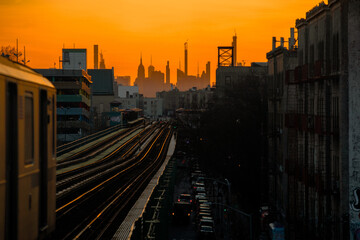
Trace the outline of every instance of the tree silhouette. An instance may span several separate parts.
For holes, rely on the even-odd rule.
[[[0,55],[7,58],[12,61],[17,61],[18,57],[19,59],[21,55],[22,57],[22,53],[20,50],[17,54],[16,48],[9,45],[10,46],[1,46],[0,53]]]

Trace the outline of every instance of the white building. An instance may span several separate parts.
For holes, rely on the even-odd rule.
[[[138,108],[142,109],[143,107],[143,97],[141,94],[137,93],[133,93],[133,94],[126,98],[126,97],[124,98],[118,97],[114,99],[114,100],[122,105],[118,106],[121,108],[119,109],[129,109]]]
[[[72,70],[77,69],[82,69],[87,70],[86,59],[87,61],[87,50],[85,49],[62,49],[62,59],[63,57],[62,64],[62,68],[64,69],[68,69]]]
[[[143,103],[144,116],[154,119],[156,119],[162,116],[163,114],[163,99],[157,98],[144,98]]]
[[[136,92],[137,94],[139,93],[139,89],[138,86],[126,86],[118,85],[118,97],[121,98],[131,98]]]

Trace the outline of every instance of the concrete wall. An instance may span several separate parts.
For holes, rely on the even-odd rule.
[[[123,98],[130,98],[131,95],[132,97],[134,93],[139,93],[139,89],[138,86],[126,86],[118,85],[118,97]]]
[[[348,52],[348,67],[347,71],[349,88],[348,87],[349,95],[349,138],[349,185],[350,211],[349,210],[350,218],[350,239],[358,239],[354,236],[359,236],[360,228],[360,221],[359,217],[360,209],[359,203],[360,189],[360,1],[356,0],[348,0],[348,24],[347,28],[348,36],[347,42]]]
[[[235,86],[243,80],[245,79],[258,78],[265,80],[265,77],[267,73],[268,68],[266,67],[250,67],[239,66],[237,67],[221,67],[217,68],[216,73],[216,90],[220,97],[223,96],[224,92],[226,89],[230,89]]]
[[[285,119],[285,114],[289,112],[289,110],[294,108],[288,98],[288,94],[294,90],[288,91],[294,87],[294,85],[285,85],[286,71],[289,70],[293,70],[297,64],[296,52],[288,50],[282,47],[278,47],[267,54],[268,62],[268,76],[267,80],[268,92],[268,138],[269,168],[278,170],[272,171],[269,180],[269,189],[270,203],[274,206],[276,206],[282,218],[281,220],[285,223],[284,219],[290,217],[289,204],[289,195],[288,186],[289,180],[288,169],[286,169],[286,159],[290,162],[291,157],[289,157],[288,148],[294,145],[295,139],[291,138],[288,138],[288,129],[284,127]],[[285,228],[289,228],[286,224]]]
[[[151,118],[155,119],[163,115],[163,99],[159,98],[144,98],[144,115]]]
[[[62,67],[64,69],[82,69],[86,70],[87,68],[87,64],[86,62],[87,58],[86,49],[63,49],[63,62],[64,60]]]
[[[114,95],[113,82],[114,84],[114,68],[110,69],[88,69],[88,73],[91,77],[92,81],[91,90],[93,95]]]
[[[121,103],[121,109],[126,109],[141,108],[141,99],[139,95],[138,97],[128,98],[115,98],[115,102],[116,101]]]
[[[103,95],[105,96],[97,95],[93,95],[92,98],[92,107],[95,112],[99,115],[100,115],[104,112],[110,112],[110,104],[113,100],[114,102],[114,96],[110,95]]]

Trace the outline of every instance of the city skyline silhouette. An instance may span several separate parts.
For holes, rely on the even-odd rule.
[[[233,0],[226,3],[204,0],[193,2],[187,0],[180,3],[166,1],[162,0],[150,1],[86,1],[82,0],[74,2],[67,0],[59,2],[55,1],[33,0],[2,0],[0,4],[0,21],[5,24],[0,25],[0,46],[16,46],[16,39],[19,39],[19,50],[26,46],[26,56],[31,61],[27,64],[33,68],[54,68],[54,62],[59,69],[58,61],[62,48],[86,48],[88,52],[87,65],[92,68],[93,54],[93,45],[98,44],[103,54],[107,68],[114,67],[116,76],[131,76],[131,84],[135,81],[140,54],[142,53],[144,66],[149,66],[152,55],[152,65],[162,72],[166,72],[166,63],[170,61],[171,83],[176,83],[176,72],[180,64],[184,69],[183,50],[183,43],[188,40],[189,48],[189,74],[197,75],[197,66],[205,66],[209,60],[212,64],[210,83],[215,82],[215,72],[217,60],[217,46],[231,44],[231,37],[236,33],[238,37],[238,61],[244,60],[247,65],[255,61],[267,61],[264,52],[271,50],[271,36],[288,37],[289,28],[295,25],[294,16],[305,17],[304,12],[320,2],[315,0],[307,1],[250,1],[242,2]]]

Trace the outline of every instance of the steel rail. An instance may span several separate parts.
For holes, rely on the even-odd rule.
[[[57,213],[65,208],[66,208],[71,205],[74,205],[75,202],[76,204],[79,200],[93,192],[97,189],[101,187],[106,183],[123,173],[132,168],[136,166],[140,163],[142,162],[158,139],[161,135],[162,134],[159,134],[156,139],[155,139],[142,158],[138,161],[122,170],[106,180],[89,190],[72,200],[71,201],[56,209],[56,213]]]
[[[147,150],[146,148],[146,153],[135,163],[112,176],[83,194],[57,209],[56,208],[56,213],[62,212],[61,216],[62,215],[66,214],[76,209],[79,202],[82,198],[86,198],[86,196],[89,200],[91,196],[91,193],[97,194],[97,195],[106,188],[105,184],[111,182],[111,180],[115,180],[116,178],[117,177],[130,169],[140,165],[149,154],[151,150],[153,150],[157,148],[159,144],[156,144],[158,141],[164,134],[163,134],[166,128],[164,128],[158,135],[154,141],[152,141],[151,145]],[[165,145],[164,144],[168,141],[164,141],[163,146],[162,146],[157,158],[159,158],[161,152],[164,152],[163,149]],[[130,184],[134,183],[134,180],[130,179],[128,182]],[[136,174],[134,175],[138,178],[136,179],[140,178],[141,174]],[[73,234],[72,233],[68,233],[65,237],[66,238]],[[107,186],[111,187],[115,184],[107,184]],[[169,134],[168,132],[166,139],[168,138]],[[119,191],[124,188],[119,187],[121,189],[117,191]],[[74,227],[76,228],[71,228],[74,230],[78,227]],[[126,189],[130,188],[128,186]],[[57,219],[59,216],[58,214]]]

